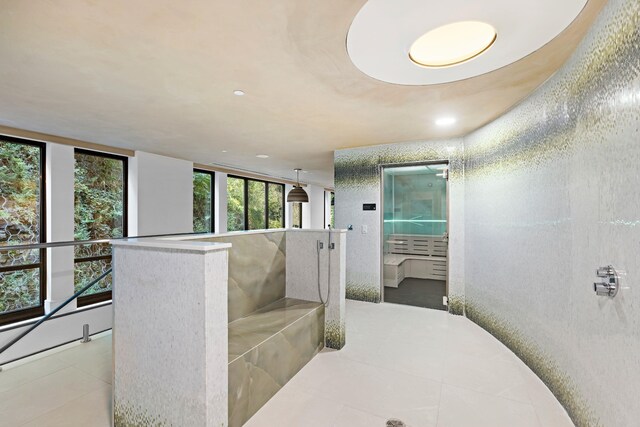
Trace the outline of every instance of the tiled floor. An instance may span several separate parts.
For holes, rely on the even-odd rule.
[[[534,427],[561,427],[573,425],[564,410],[546,387],[518,358],[488,333],[465,318],[435,310],[392,304],[375,304],[347,301],[347,345],[342,351],[324,350],[307,365],[247,423],[247,427],[286,426],[325,427],[329,426],[362,427],[384,426],[387,419],[397,418],[414,427]]]
[[[383,427],[388,418],[399,418],[414,427],[441,426],[506,427],[561,427],[573,425],[562,408],[541,381],[509,351],[486,332],[466,319],[435,310],[390,304],[372,304],[347,301],[347,346],[341,351],[322,351],[247,423],[248,427],[322,426]],[[110,426],[111,389],[111,366],[110,335],[91,342],[0,372],[0,426]]]
[[[440,310],[446,310],[447,308],[443,303],[443,297],[446,296],[446,282],[441,280],[436,280],[412,278],[406,278],[396,287],[384,287],[384,301],[390,303],[402,304]]]

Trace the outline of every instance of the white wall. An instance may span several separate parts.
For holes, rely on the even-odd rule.
[[[303,228],[318,229],[325,229],[324,219],[325,211],[324,213],[325,205],[325,194],[324,187],[313,185],[308,185],[305,189],[309,196],[309,201],[303,209]],[[305,209],[307,211],[309,226],[305,225]]]
[[[214,181],[214,190],[215,194],[214,207],[214,225],[216,233],[226,233],[227,231],[227,174],[216,171]]]
[[[46,149],[46,241],[51,242],[74,241],[74,148],[70,146],[48,143]],[[47,298],[45,302],[45,312],[49,312],[61,305],[68,297],[74,293],[74,251],[73,247],[47,249]],[[76,310],[76,302],[74,301],[60,311],[65,312]]]
[[[130,159],[129,166],[129,235],[148,235],[178,233],[188,233],[193,231],[193,162],[136,151],[135,157]]]

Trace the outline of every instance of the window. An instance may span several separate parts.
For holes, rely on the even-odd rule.
[[[332,228],[335,228],[335,192],[331,192],[330,197],[330,224]]]
[[[325,222],[325,228],[335,228],[335,194],[333,191],[325,190],[324,218]]]
[[[245,230],[245,204],[244,179],[229,176],[227,179],[227,225],[228,231],[234,231]]]
[[[193,232],[205,232],[214,233],[214,172],[195,169],[193,173]]]
[[[284,228],[284,185],[277,183],[232,176],[227,178],[227,215],[228,231],[250,230],[274,228]]]
[[[0,137],[0,246],[40,243],[45,242],[44,177],[45,145],[7,137]],[[42,249],[28,250],[0,251],[0,325],[43,315],[46,289],[46,250]]]
[[[74,212],[74,240],[87,240],[126,237],[127,233],[127,211],[126,207],[127,191],[127,158],[119,156],[75,149]],[[75,290],[78,290],[111,266],[111,247],[107,244],[89,244],[75,247],[74,262],[75,262],[74,281]],[[111,299],[111,291],[112,279],[109,275],[78,298],[78,307]]]
[[[292,207],[293,221],[292,227],[295,228],[302,228],[302,203],[300,202],[294,202]]]
[[[248,230],[263,229],[267,228],[266,206],[265,199],[266,183],[261,181],[247,180],[248,190]]]
[[[284,185],[269,183],[268,186],[268,228],[284,228]]]

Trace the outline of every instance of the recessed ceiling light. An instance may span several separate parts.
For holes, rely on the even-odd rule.
[[[229,151],[226,150],[222,150],[222,153],[226,153]]]
[[[418,65],[426,67],[444,67],[456,65],[473,59],[489,49],[494,43],[497,37],[496,29],[487,23],[475,21],[462,21],[438,27],[426,33],[417,39],[412,45],[409,52],[409,58]]]
[[[456,119],[453,117],[443,117],[436,120],[435,123],[438,126],[442,126],[442,127],[446,126],[450,126],[456,123]]]
[[[257,159],[258,158],[264,159],[269,158],[269,155],[261,154],[256,155]]]
[[[245,92],[241,90],[234,90],[233,94],[237,96],[244,96],[245,94]]]

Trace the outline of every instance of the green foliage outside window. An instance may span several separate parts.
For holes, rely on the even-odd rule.
[[[74,207],[74,217],[75,221],[74,236],[76,240],[87,240],[124,237],[125,219],[124,213],[125,199],[125,160],[76,150],[75,156]],[[111,265],[111,248],[107,243],[75,246],[75,266],[74,283],[76,291],[90,281],[94,279]],[[112,280],[110,275],[82,295],[88,295],[111,290]],[[102,259],[86,260],[86,258],[102,257]]]
[[[247,180],[248,190],[248,212],[249,230],[266,229],[265,194],[265,190],[266,182]]]
[[[242,179],[232,177],[228,177],[227,182],[227,227],[228,231],[239,231],[245,229],[244,218],[244,210],[245,206],[244,199],[244,180]]]
[[[193,176],[193,232],[213,232],[213,215],[212,208],[213,188],[214,182],[213,177],[213,173],[198,171],[194,171]]]
[[[35,243],[40,243],[41,224],[40,219],[41,188],[40,174],[41,150],[39,146],[0,140],[0,246]],[[40,306],[40,268],[35,268],[0,272],[0,314]],[[0,251],[0,267],[16,267],[36,264],[40,263],[40,250],[22,250],[20,251]]]
[[[228,177],[227,182],[227,225],[228,231],[251,230],[271,228],[284,228],[284,211],[283,198],[284,186],[281,184],[234,177]],[[248,199],[245,202],[245,185]],[[245,211],[248,223],[245,228]]]
[[[274,184],[270,183],[268,189],[268,217],[269,221],[268,228],[272,229],[275,228],[284,228],[284,213],[283,198],[284,186],[280,184]]]
[[[335,228],[335,193],[331,191],[330,196],[330,222],[329,222],[332,228]]]
[[[294,202],[292,208],[293,223],[292,226],[294,228],[302,228],[302,203],[298,202]]]

